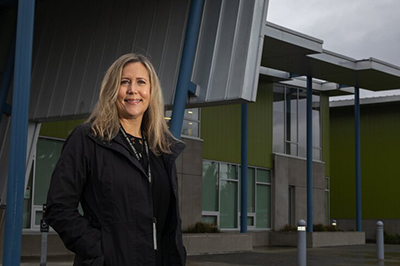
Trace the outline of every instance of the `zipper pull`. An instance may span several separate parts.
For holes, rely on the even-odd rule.
[[[156,219],[157,218],[153,217],[153,238],[154,246],[154,250],[158,250],[157,245],[157,234],[156,225],[157,221],[156,223]]]

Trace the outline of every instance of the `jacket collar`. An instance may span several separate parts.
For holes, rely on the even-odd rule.
[[[121,132],[118,133],[116,137],[109,142],[101,140],[95,136],[91,131],[88,136],[98,144],[106,148],[111,149],[122,154],[129,159],[130,162],[134,164],[137,168],[141,170],[143,174],[147,177],[147,172],[143,168],[139,162],[134,158],[134,154],[131,150],[126,142],[125,138],[123,137]],[[173,165],[178,156],[182,153],[186,146],[183,142],[177,140],[172,144],[171,149],[171,154],[163,154],[164,161],[169,165]]]
[[[104,147],[105,148],[110,149],[122,154],[123,155],[133,164],[148,178],[147,173],[143,168],[138,160],[137,161],[134,157],[133,151],[131,151],[126,141],[120,132],[119,132],[115,138],[108,142],[106,141],[101,140],[98,138],[91,132],[90,134],[89,132],[89,137],[99,145]]]

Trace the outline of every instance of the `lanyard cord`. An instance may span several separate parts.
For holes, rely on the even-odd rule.
[[[148,171],[148,177],[150,184],[152,180],[151,173],[150,163],[149,154],[149,150],[147,141],[144,134],[143,135],[143,130],[142,132],[142,136],[146,152],[147,157]],[[135,156],[139,162],[141,157],[132,143],[132,142],[127,135],[127,134],[122,126],[123,125],[120,125],[120,129],[122,133],[126,139],[129,144],[135,155]]]

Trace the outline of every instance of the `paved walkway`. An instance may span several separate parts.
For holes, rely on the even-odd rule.
[[[366,244],[364,245],[307,249],[307,266],[355,266],[382,265],[389,266],[396,265],[400,266],[400,245],[385,245],[385,261],[378,261],[376,258],[376,246],[373,244]],[[297,248],[288,248],[264,247],[262,248],[257,248],[250,252],[244,252],[220,254],[202,255],[197,255],[189,256],[187,260],[187,266],[226,266],[230,265],[257,266],[297,266]],[[72,265],[72,257],[62,258],[57,257],[48,259],[47,266],[61,266]],[[35,266],[39,265],[39,258],[26,258],[22,260],[21,266]]]
[[[385,245],[385,261],[378,261],[376,258],[376,246],[371,244],[365,244],[367,245],[336,247],[307,249],[307,266],[345,266],[390,265],[400,265],[400,245]],[[297,248],[257,248],[250,252],[213,255],[201,255],[189,257],[187,266],[224,266],[231,265],[262,266],[297,266]]]

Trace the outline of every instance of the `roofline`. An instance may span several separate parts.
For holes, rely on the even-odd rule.
[[[396,102],[400,102],[400,95],[391,95],[391,96],[371,97],[366,98],[362,98],[360,99],[360,103],[361,105],[374,104],[387,103]],[[333,108],[337,107],[354,106],[354,99],[350,99],[348,100],[344,100],[330,101],[330,102],[329,106]]]
[[[273,23],[268,21],[267,20],[265,26],[268,27],[278,30],[282,32],[288,33],[292,35],[298,36],[298,37],[302,38],[318,43],[322,45],[323,44],[323,40],[298,32]],[[266,33],[264,33],[264,35],[269,35]]]

